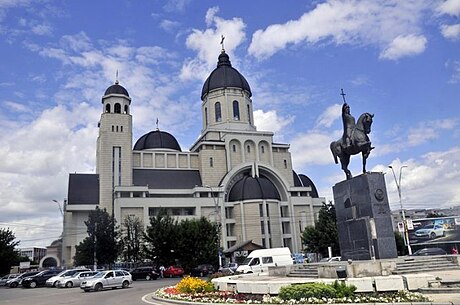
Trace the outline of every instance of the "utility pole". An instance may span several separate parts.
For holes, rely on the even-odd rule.
[[[404,229],[404,240],[407,246],[408,251],[409,255],[412,255],[412,250],[410,244],[409,236],[406,218],[405,216],[405,212],[403,208],[401,192],[401,183],[402,169],[408,166],[403,165],[400,167],[399,176],[399,180],[397,180],[396,175],[392,166],[390,165],[389,167],[392,171],[397,188],[399,199]]]

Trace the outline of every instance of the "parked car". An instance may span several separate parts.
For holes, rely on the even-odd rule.
[[[67,276],[71,276],[79,272],[86,271],[91,271],[87,268],[78,268],[74,269],[71,269],[65,270],[54,276],[48,279],[45,284],[48,287],[57,287],[57,285],[60,279]]]
[[[319,261],[320,262],[336,262],[341,261],[341,257],[339,256],[334,256],[336,257],[324,258]]]
[[[165,269],[163,274],[165,278],[166,277],[182,277],[184,274],[185,273],[183,268],[180,266],[169,266],[169,267]]]
[[[25,272],[21,274],[17,277],[9,280],[6,282],[5,286],[12,288],[15,288],[19,286],[24,278],[29,277],[35,275],[39,273],[39,271],[34,271],[32,272]]]
[[[422,228],[415,231],[415,235],[416,237],[425,238],[429,238],[433,239],[437,237],[440,237],[445,236],[444,226],[437,224],[432,224],[434,225],[429,225],[425,226]]]
[[[99,273],[98,271],[84,271],[82,272],[77,272],[72,275],[65,276],[60,278],[57,283],[56,287],[65,288],[79,287],[81,283],[85,280],[87,280],[92,277]]]
[[[80,287],[82,289],[86,292],[88,292],[92,290],[96,291],[100,291],[106,288],[118,288],[116,287],[127,288],[132,282],[132,277],[130,273],[126,271],[122,270],[110,270],[104,271],[98,273],[93,277],[88,279],[81,282]]]
[[[58,270],[45,270],[40,272],[35,275],[24,278],[21,283],[23,287],[28,288],[34,288],[38,286],[43,286],[45,285],[47,280],[52,277],[60,273],[62,271]]]
[[[412,254],[414,256],[420,256],[437,255],[446,255],[447,253],[444,249],[440,248],[424,248],[417,251]]]
[[[6,282],[19,276],[19,274],[9,274],[7,275],[6,275],[0,278],[0,286],[5,286],[6,284]]]
[[[149,266],[145,267],[137,267],[129,271],[132,276],[133,281],[140,279],[151,280],[157,280],[160,275],[155,270],[153,267],[147,267]]]
[[[201,264],[191,270],[191,276],[198,276],[200,277],[207,276],[214,273],[215,271],[214,267],[210,264]]]

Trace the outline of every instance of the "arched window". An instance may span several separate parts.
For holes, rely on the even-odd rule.
[[[222,119],[221,109],[221,105],[220,102],[216,102],[215,105],[215,116],[216,122],[220,122]]]
[[[250,145],[247,145],[247,152],[250,153],[251,152],[251,148]]]
[[[261,152],[263,155],[264,151],[264,146],[261,146]]]
[[[125,114],[129,114],[129,107],[130,106],[126,105],[124,107],[124,112]]]
[[[233,103],[233,116],[234,120],[240,120],[239,104],[238,101],[234,100]]]
[[[114,107],[114,112],[117,113],[121,113],[121,105],[118,103],[116,103]]]
[[[213,159],[211,156],[209,160],[210,162],[210,167],[213,167]]]
[[[111,105],[110,104],[106,104],[105,111],[106,113],[110,113],[111,109]]]
[[[236,145],[234,144],[233,143],[232,148],[233,152],[236,152]]]
[[[250,125],[251,123],[251,118],[250,111],[250,107],[251,106],[247,105],[247,109],[248,121]]]

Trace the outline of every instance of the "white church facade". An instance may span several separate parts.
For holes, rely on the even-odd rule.
[[[188,151],[183,151],[173,135],[157,129],[142,136],[133,145],[131,101],[128,91],[117,82],[106,90],[102,98],[102,107],[96,153],[97,169],[95,174],[70,174],[64,225],[61,265],[72,265],[75,248],[87,235],[85,223],[89,212],[97,207],[104,208],[115,216],[117,223],[121,224],[124,218],[132,215],[142,220],[145,226],[150,224],[149,218],[156,215],[161,207],[179,220],[183,219],[205,217],[220,224],[220,244],[224,251],[239,244],[249,241],[266,248],[289,247],[293,253],[302,251],[301,234],[305,227],[314,225],[317,214],[325,199],[319,196],[314,184],[306,175],[298,174],[293,170],[289,144],[273,143],[273,132],[257,131],[253,116],[252,92],[247,81],[231,64],[228,55],[222,49],[217,65],[204,84],[201,95],[202,125],[201,135]]]

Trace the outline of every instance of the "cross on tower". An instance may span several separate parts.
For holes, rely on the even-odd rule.
[[[221,40],[220,44],[222,45],[222,52],[225,52],[224,45],[225,36],[223,35],[221,35]]]

